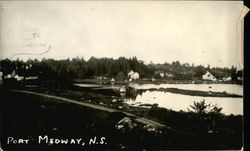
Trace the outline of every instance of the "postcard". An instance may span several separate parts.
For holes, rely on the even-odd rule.
[[[0,44],[1,69],[0,67],[1,107],[0,119],[1,123],[0,140],[0,146],[3,151],[105,151],[114,151],[125,150],[129,151],[196,150],[238,150],[243,149],[243,95],[243,72],[244,68],[243,59],[243,51],[244,17],[249,9],[240,1],[1,1]]]

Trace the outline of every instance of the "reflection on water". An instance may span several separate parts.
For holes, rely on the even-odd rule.
[[[229,84],[157,84],[138,84],[130,83],[129,86],[132,87],[126,93],[121,93],[121,95],[124,99],[125,103],[136,106],[140,106],[144,104],[152,104],[157,103],[161,107],[177,111],[181,110],[185,111],[192,105],[194,101],[201,101],[205,98],[206,103],[217,104],[218,106],[223,108],[221,112],[228,115],[232,114],[239,115],[237,114],[243,115],[243,98],[217,97],[210,97],[192,96],[172,93],[168,92],[154,91],[146,91],[139,94],[136,91],[136,89],[144,89],[157,88],[155,89],[162,88],[175,88],[189,90],[207,91],[220,92],[225,92],[239,95],[243,95],[243,86],[239,85]],[[119,90],[123,85],[115,85],[93,84],[75,84],[81,87],[89,87],[95,89],[110,89]]]
[[[141,84],[143,85],[137,84],[130,84],[130,86],[135,88],[138,89],[146,89],[155,88],[157,89],[162,87],[163,88],[175,88],[189,90],[207,91],[220,92],[226,91],[225,92],[234,94],[243,95],[243,89],[242,85],[230,84],[157,84]]]
[[[84,84],[73,84],[80,87],[88,88],[99,89],[113,89],[118,90],[123,86],[121,85],[107,84],[86,84],[82,83]]]
[[[237,114],[243,115],[243,98],[234,98],[210,97],[190,96],[186,95],[176,94],[167,92],[153,91],[146,91],[139,95],[134,99],[128,98],[124,99],[125,103],[136,106],[138,106],[142,104],[152,104],[156,103],[161,107],[178,111],[182,110],[185,111],[191,106],[189,105],[193,105],[193,101],[202,101],[204,98],[206,103],[217,104],[218,106],[223,108],[221,112],[227,115],[232,114],[239,115]]]

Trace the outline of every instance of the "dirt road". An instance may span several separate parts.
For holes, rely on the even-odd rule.
[[[89,107],[93,109],[95,109],[112,113],[113,112],[121,112],[127,115],[128,116],[135,118],[135,122],[136,121],[143,124],[149,125],[153,127],[166,127],[166,126],[160,123],[147,119],[148,118],[139,117],[133,114],[126,112],[118,110],[105,106],[97,105],[98,104],[93,104],[89,103],[81,102],[74,100],[62,97],[51,95],[35,92],[30,91],[16,90],[12,90],[10,91],[16,92],[29,94],[36,95],[40,96],[45,97],[51,98],[59,100],[66,102],[67,102],[80,105],[82,106]]]

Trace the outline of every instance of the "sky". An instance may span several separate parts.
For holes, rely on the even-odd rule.
[[[8,58],[14,60],[18,58],[23,60],[48,58],[63,59],[78,57],[82,57],[87,61],[91,56],[98,57],[110,57],[117,58],[121,56],[130,57],[135,56],[146,63],[152,61],[155,63],[160,63],[176,61],[191,63],[198,65],[209,65],[213,67],[224,67],[239,66],[238,45],[237,22],[244,4],[240,1],[153,1],[52,1],[38,1],[34,2],[30,1],[9,1],[3,3],[1,10],[1,58]]]

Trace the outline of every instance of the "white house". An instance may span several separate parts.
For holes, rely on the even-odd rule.
[[[138,72],[134,72],[131,70],[128,74],[129,79],[132,79],[129,81],[133,80],[135,80],[139,79],[139,73]]]
[[[208,70],[202,77],[203,81],[204,80],[216,81],[217,80]]]

